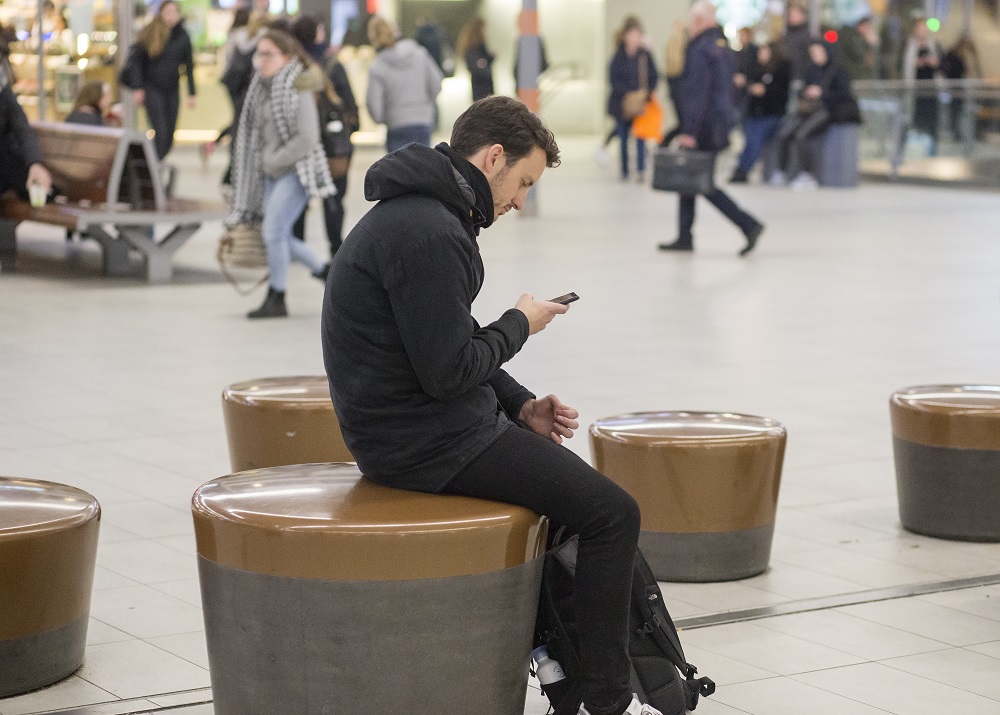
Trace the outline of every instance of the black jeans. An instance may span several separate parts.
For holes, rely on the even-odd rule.
[[[810,142],[813,137],[827,128],[831,122],[828,110],[821,109],[809,115],[797,115],[786,118],[778,130],[777,139],[779,146],[779,161],[781,169],[789,180],[794,179],[802,170],[815,175],[817,171],[817,160]]]
[[[566,448],[523,428],[511,428],[443,488],[441,493],[461,495],[520,505],[550,518],[550,530],[564,526],[579,537],[574,603],[578,626],[584,683],[584,703],[593,715],[621,715],[631,701],[630,664],[627,652],[631,579],[640,526],[639,507],[631,496]]]
[[[334,196],[325,198],[323,202],[325,226],[330,247],[330,254],[331,260],[341,246],[343,241],[342,233],[345,215],[343,202],[347,187],[347,175],[333,180],[337,192]],[[293,235],[300,240],[304,240],[305,219],[308,209],[308,205],[297,220],[293,227]]]
[[[161,161],[169,152],[173,143],[173,136],[177,125],[180,102],[180,95],[178,90],[168,94],[152,88],[147,88],[145,94],[145,104],[147,117],[150,125],[155,130],[154,145],[158,157]]]
[[[717,187],[711,192],[703,196],[731,221],[737,225],[745,235],[759,226],[758,220],[743,210],[723,191]],[[695,209],[696,195],[680,194],[679,199],[679,232],[678,241],[682,244],[693,245],[693,227],[696,213]]]

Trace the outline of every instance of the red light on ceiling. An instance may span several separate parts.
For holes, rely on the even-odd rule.
[[[827,42],[832,44],[837,42],[839,38],[839,34],[833,30],[829,30],[824,34],[824,38]]]

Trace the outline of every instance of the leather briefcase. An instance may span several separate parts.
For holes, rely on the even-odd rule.
[[[715,154],[710,152],[682,149],[660,148],[654,156],[654,165],[652,189],[690,195],[707,194],[714,191],[714,172]]]

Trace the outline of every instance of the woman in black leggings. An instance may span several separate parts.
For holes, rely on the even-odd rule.
[[[194,64],[191,40],[183,26],[179,7],[175,0],[166,0],[160,5],[156,17],[141,31],[135,47],[140,54],[140,88],[133,94],[136,105],[145,105],[148,122],[155,132],[154,144],[158,157],[162,160],[171,149],[178,118],[180,104],[179,77],[180,67],[185,65],[188,87],[188,107],[194,109],[196,90],[193,72]]]

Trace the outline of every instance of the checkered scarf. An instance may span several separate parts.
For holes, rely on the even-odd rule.
[[[292,60],[285,65],[272,80],[269,92],[259,74],[255,74],[251,82],[240,118],[235,150],[233,155],[231,212],[225,222],[229,226],[248,223],[261,223],[263,216],[265,197],[261,147],[263,143],[258,118],[265,104],[269,101],[280,140],[284,144],[291,139],[298,127],[298,91],[295,87],[295,81],[305,68],[298,60]],[[300,182],[310,197],[333,196],[336,192],[321,144],[317,142],[306,157],[296,162],[296,171]]]

